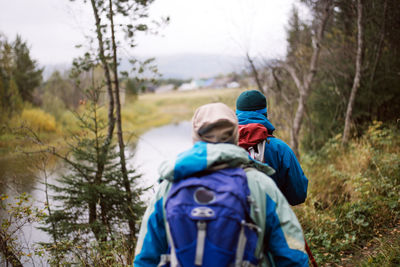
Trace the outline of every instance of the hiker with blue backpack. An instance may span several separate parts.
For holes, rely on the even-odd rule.
[[[265,96],[260,92],[256,90],[244,91],[237,99],[236,104],[236,113],[239,125],[239,145],[249,151],[250,155],[254,158],[271,166],[276,171],[271,177],[291,205],[297,205],[302,203],[306,200],[308,181],[292,149],[284,142],[273,135],[275,128],[268,119],[267,108],[267,102]]]
[[[178,155],[173,161],[163,163],[160,167],[160,186],[148,207],[142,221],[135,254],[134,266],[219,266],[308,266],[308,258],[304,248],[304,239],[301,227],[289,204],[276,185],[266,174],[273,174],[274,170],[266,164],[253,160],[246,150],[236,145],[238,141],[238,125],[235,113],[223,103],[214,103],[202,106],[196,110],[192,120],[192,135],[194,147]]]

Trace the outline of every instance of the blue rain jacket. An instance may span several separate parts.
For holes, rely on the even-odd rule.
[[[265,148],[264,157],[265,162],[273,168],[276,172],[270,177],[274,180],[278,187],[291,205],[297,205],[302,203],[305,201],[307,194],[308,181],[292,149],[284,142],[278,138],[274,137],[268,137]],[[262,124],[268,131],[268,133],[272,135],[275,128],[270,122],[265,115],[255,111],[243,111],[237,110],[236,114],[238,118],[239,125],[256,124]]]
[[[157,266],[165,254],[170,253],[168,232],[166,228],[165,203],[173,182],[189,177],[194,174],[205,170],[210,171],[223,167],[230,168],[244,168],[251,196],[259,210],[250,210],[251,219],[261,228],[254,257],[262,260],[260,266],[308,266],[308,257],[306,253],[303,232],[298,221],[287,201],[271,178],[265,175],[274,173],[273,169],[267,165],[253,160],[249,157],[247,151],[235,145],[229,144],[213,144],[202,142],[197,142],[192,149],[182,153],[174,161],[163,163],[159,168],[161,184],[159,188],[147,209],[142,221],[135,253],[134,266],[139,267]],[[188,267],[194,263],[186,263]]]

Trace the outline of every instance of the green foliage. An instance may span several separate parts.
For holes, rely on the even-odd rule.
[[[43,70],[38,68],[36,61],[31,59],[29,49],[27,43],[23,41],[21,37],[17,36],[13,44],[13,55],[14,59],[13,61],[14,65],[12,67],[13,71],[13,76],[16,82],[21,96],[23,100],[29,102],[33,102],[33,96],[32,94],[34,89],[39,86],[42,80],[42,74]]]
[[[357,14],[356,1],[339,0],[334,2],[334,9],[325,31],[315,78],[312,84],[311,93],[306,103],[306,116],[301,138],[302,146],[306,151],[318,151],[327,141],[343,131],[345,114],[354,78],[357,46]],[[362,135],[372,121],[377,120],[387,123],[392,123],[398,120],[400,111],[400,78],[398,74],[400,70],[399,16],[398,1],[394,0],[377,1],[373,0],[365,0],[363,4],[364,49],[361,82],[356,98],[352,114],[352,121],[355,126],[352,130],[352,136],[358,137]],[[313,32],[317,28],[319,21],[318,17],[320,4],[325,1],[301,1],[311,8],[314,25],[300,19],[297,9],[293,9],[287,30],[287,39],[288,45],[285,63],[289,64],[294,67],[300,80],[303,81],[305,73],[308,69],[313,45],[311,38]],[[298,98],[296,86],[289,75],[268,66],[274,74],[278,81],[270,88],[272,92],[269,97],[275,98],[277,103],[285,107],[286,116],[280,119],[285,121],[287,117],[292,119],[296,107],[292,102]]]
[[[72,240],[65,239],[45,247],[47,251],[51,251],[53,255],[57,253],[58,259],[55,256],[51,257],[48,263],[52,266],[96,266],[103,267],[114,266],[119,267],[128,266],[126,256],[130,253],[129,249],[130,249],[125,236],[113,235],[114,240],[97,242],[96,241],[82,242],[76,242]]]
[[[360,262],[359,266],[367,267],[374,266],[385,266],[392,267],[400,265],[400,233],[397,228],[390,232],[391,237],[379,238],[375,238],[372,243],[373,248],[372,252],[369,252],[365,258],[365,259]]]
[[[41,228],[53,237],[53,241],[42,246],[51,254],[50,261],[65,264],[75,263],[79,265],[102,266],[110,266],[123,261],[128,264],[129,259],[128,255],[132,253],[135,241],[128,229],[128,221],[132,218],[138,221],[145,209],[144,204],[139,197],[144,190],[138,186],[139,175],[132,169],[128,171],[128,178],[135,197],[129,201],[118,157],[119,153],[113,144],[105,154],[102,146],[106,141],[106,136],[107,123],[99,115],[99,108],[96,102],[98,94],[92,94],[94,102],[90,101],[86,104],[84,112],[76,113],[80,129],[79,133],[72,136],[73,140],[69,145],[69,153],[65,156],[61,156],[69,170],[66,174],[60,177],[57,183],[48,186],[55,192],[51,212],[45,219],[46,226]]]
[[[40,90],[41,98],[41,105],[44,110],[54,115],[58,119],[62,116],[63,110],[67,109],[71,110],[75,110],[78,108],[79,104],[84,98],[82,91],[78,86],[74,85],[73,81],[69,77],[65,77],[57,71],[55,71],[46,82],[45,82]]]
[[[16,83],[14,79],[11,79],[9,83],[8,93],[8,97],[9,107],[12,112],[13,113],[17,113],[21,111],[23,107],[23,104],[22,99],[18,91],[18,88]]]
[[[303,166],[310,179],[309,196],[305,207],[298,209],[306,234],[306,238],[311,246],[318,261],[325,264],[332,263],[338,263],[349,254],[354,253],[355,248],[362,247],[369,241],[387,228],[394,227],[397,223],[396,219],[400,214],[400,136],[398,131],[392,127],[385,126],[380,122],[376,122],[369,127],[364,136],[357,140],[352,141],[346,149],[340,146],[340,135],[328,142],[319,153],[311,157],[305,157]]]
[[[291,62],[300,70],[308,65],[309,59],[312,51],[311,48],[311,37],[312,35],[310,27],[305,22],[301,21],[297,8],[293,7],[291,16],[289,20],[287,32],[287,41],[289,45],[287,49],[287,60]]]
[[[33,205],[31,198],[28,194],[23,193],[11,200],[4,194],[0,194],[0,208],[5,211],[0,220],[0,253],[5,257],[0,257],[0,264],[6,266],[10,263],[14,266],[23,266],[23,264],[30,262],[35,254],[40,253],[40,249],[32,248],[23,243],[23,227],[32,226],[33,223],[41,221],[45,215],[44,210]]]
[[[145,91],[146,89],[146,84],[143,80],[136,78],[128,78],[126,81],[125,86],[126,88],[126,92],[133,95],[137,95]]]
[[[33,102],[33,90],[40,85],[42,78],[42,70],[38,68],[36,61],[32,60],[30,57],[30,53],[26,42],[23,41],[19,35],[13,43],[9,43],[4,36],[0,35],[0,110],[2,115],[0,118],[0,122],[2,122],[19,112],[20,112],[23,106],[23,101]]]

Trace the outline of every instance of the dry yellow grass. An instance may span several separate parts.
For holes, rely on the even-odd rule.
[[[176,91],[157,94],[144,94],[137,97],[127,96],[124,106],[122,108],[122,115],[123,129],[127,138],[131,141],[135,141],[135,139],[146,131],[152,128],[191,119],[195,110],[200,106],[208,103],[219,102],[223,102],[234,110],[236,99],[244,89],[202,89],[182,92]],[[72,133],[78,134],[80,131],[77,120],[70,111],[63,111],[58,121],[51,115],[38,108],[23,110],[21,115],[14,118],[11,127],[17,127],[23,124],[37,132],[41,132],[46,135],[46,140],[52,144],[68,136]],[[26,145],[25,141],[17,140],[13,134],[3,135],[0,138],[0,147],[3,147],[7,151],[20,143]],[[107,120],[107,108],[103,106],[98,109],[98,116],[105,121]],[[83,104],[77,112],[81,114],[87,111]]]
[[[137,99],[132,97],[127,98],[122,112],[124,127],[128,134],[132,133],[137,136],[149,129],[167,124],[191,119],[195,110],[200,106],[208,103],[221,102],[226,104],[234,110],[236,99],[243,90],[241,89],[232,89],[210,90],[203,89],[183,92],[176,91],[157,94],[148,94],[140,95]]]

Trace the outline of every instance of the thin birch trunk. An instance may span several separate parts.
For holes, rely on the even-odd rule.
[[[119,153],[121,170],[123,178],[123,181],[126,193],[127,206],[131,207],[133,198],[131,188],[131,184],[129,180],[128,173],[126,166],[125,150],[125,146],[123,138],[123,134],[121,116],[120,90],[118,77],[117,58],[117,48],[115,40],[114,15],[113,11],[112,0],[109,0],[109,16],[111,24],[112,43],[113,55],[113,72],[115,88],[116,114],[117,129],[117,133],[119,148]],[[136,232],[135,221],[136,217],[135,214],[131,214],[131,216],[128,216],[129,234],[131,243],[135,238]],[[128,262],[132,262],[133,258],[133,247],[129,248],[128,255]]]
[[[107,60],[105,53],[104,42],[102,31],[101,19],[99,15],[99,11],[96,5],[96,0],[91,0],[91,4],[95,19],[95,23],[98,42],[99,48],[99,56],[103,67],[106,80],[106,86],[109,100],[108,105],[108,120],[107,135],[105,140],[102,146],[100,155],[97,162],[97,170],[95,176],[95,183],[100,185],[104,170],[106,161],[109,150],[112,140],[112,138],[115,126],[114,107],[114,98],[111,77],[109,68]],[[97,219],[96,203],[89,203],[89,223],[94,223]],[[97,239],[99,239],[99,233],[97,229],[92,229]]]
[[[362,61],[363,45],[363,34],[362,15],[363,17],[362,8],[363,10],[362,0],[357,0],[357,9],[358,13],[357,22],[358,31],[357,38],[357,44],[356,67],[356,71],[350,97],[347,108],[345,120],[345,124],[342,141],[343,144],[347,144],[349,140],[350,136],[351,119],[356,96],[359,86],[360,88],[361,72]]]

